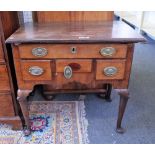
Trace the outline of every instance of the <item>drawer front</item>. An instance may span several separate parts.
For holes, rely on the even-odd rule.
[[[0,85],[0,91],[10,90],[10,85],[9,78],[6,65],[0,65],[0,82],[1,80]]]
[[[70,60],[66,59],[62,59],[60,60],[56,60],[56,72],[64,72],[65,67],[69,66],[70,68],[71,66],[72,71],[75,72],[91,72],[92,66],[92,60],[76,60],[78,59]]]
[[[51,61],[34,61],[29,60],[25,61],[21,61],[21,65],[23,80],[27,81],[28,80],[37,81],[44,80],[42,81],[50,80],[52,79],[51,70]]]
[[[14,112],[13,104],[12,100],[12,96],[9,94],[0,94],[0,117],[10,116],[14,116],[15,115]]]
[[[0,35],[0,61],[4,60],[3,50],[2,46],[2,42],[1,37]]]
[[[60,60],[56,60],[56,72],[57,77],[58,85],[60,84],[63,85],[63,88],[66,88],[65,83],[69,83],[69,86],[72,85],[72,88],[77,89],[86,87],[83,85],[90,83],[92,79],[91,78],[92,64],[92,60],[86,60],[88,59],[83,60],[79,59],[70,60],[66,59],[62,59]]]
[[[46,59],[51,58],[126,58],[127,49],[127,45],[121,44],[33,44],[35,45],[30,44],[28,45],[21,45],[19,46],[20,56],[22,58],[28,59],[31,58],[35,59],[42,58]]]
[[[96,76],[96,80],[123,80],[125,71],[125,65],[126,61],[124,60],[99,60],[97,61]]]

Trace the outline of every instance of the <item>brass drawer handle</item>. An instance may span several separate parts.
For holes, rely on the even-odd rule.
[[[103,48],[100,50],[100,54],[103,56],[112,56],[116,53],[116,49],[112,47],[105,47],[107,48]]]
[[[36,56],[37,57],[43,57],[47,55],[48,53],[47,49],[39,47],[35,48],[33,48],[32,51],[32,55]]]
[[[44,72],[43,68],[42,68],[38,66],[34,66],[29,68],[29,72],[31,75],[38,76],[42,75]]]
[[[64,71],[64,76],[66,79],[70,79],[72,76],[72,72],[73,74],[72,69],[70,66],[65,66]]]
[[[117,74],[118,70],[116,67],[112,66],[104,68],[104,71],[103,71],[106,76],[115,76],[113,75]]]
[[[77,52],[77,48],[75,47],[71,47],[71,52],[72,54],[76,54]]]

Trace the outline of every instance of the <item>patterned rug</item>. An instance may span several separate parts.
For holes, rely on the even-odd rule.
[[[11,126],[5,125],[7,124],[2,125],[1,123],[0,128],[0,144],[78,144],[83,143],[81,144],[89,143],[87,131],[88,123],[87,119],[85,117],[85,106],[83,101],[49,101],[51,102],[43,101],[40,102],[36,101],[31,103],[30,110],[30,115],[32,134],[29,136],[24,136],[22,131],[15,131],[11,130]]]

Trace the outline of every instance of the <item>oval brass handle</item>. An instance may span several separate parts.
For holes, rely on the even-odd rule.
[[[72,76],[72,72],[73,74],[72,69],[70,66],[65,66],[64,71],[64,76],[66,79],[70,79]]]
[[[112,56],[116,53],[116,49],[112,47],[104,47],[106,48],[102,48],[100,51],[100,54],[103,56]]]
[[[71,52],[72,54],[76,54],[77,52],[77,48],[75,47],[71,47]]]
[[[44,72],[43,68],[42,68],[38,66],[33,66],[29,68],[29,72],[31,75],[38,76],[42,75]]]
[[[112,66],[104,68],[104,71],[103,71],[106,76],[115,76],[113,75],[117,74],[118,70],[116,67]]]
[[[46,48],[36,47],[38,48],[33,48],[32,51],[32,55],[36,56],[37,57],[43,57],[47,55],[48,53],[47,49]]]

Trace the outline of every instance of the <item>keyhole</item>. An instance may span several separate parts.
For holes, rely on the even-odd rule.
[[[76,53],[76,47],[72,47],[71,51],[72,53]]]

